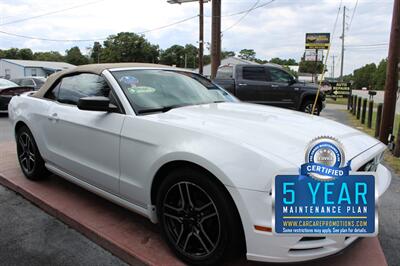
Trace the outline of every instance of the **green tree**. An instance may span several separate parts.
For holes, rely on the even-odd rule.
[[[256,59],[256,52],[252,49],[242,49],[239,53],[239,57],[246,60],[253,61]]]
[[[83,55],[82,54],[79,48],[80,47],[74,46],[76,47],[73,47],[68,50],[66,50],[66,54],[65,58],[66,62],[67,62],[74,65],[79,65],[88,64],[89,62],[88,58]]]
[[[323,68],[324,66],[322,62],[307,61],[303,60],[299,63],[299,72],[301,73],[318,74],[322,73]]]
[[[388,59],[385,59],[381,60],[374,74],[373,75],[373,80],[374,86],[373,84],[373,89],[380,90],[384,90],[385,82],[386,78],[387,60]]]
[[[18,50],[18,51],[17,55],[19,59],[26,60],[33,60],[33,53],[31,49],[27,48],[25,48]]]
[[[103,47],[102,46],[99,42],[94,42],[92,49],[91,47],[91,52],[90,57],[92,62],[95,63],[100,63],[101,61],[101,55]]]
[[[194,69],[198,67],[198,48],[195,46],[191,44],[186,44],[184,50],[185,55],[184,56],[186,55],[186,64],[187,68],[192,68]]]
[[[160,50],[158,45],[153,45],[149,42],[142,36],[134,33],[128,32],[121,32],[116,35],[110,35],[107,39],[103,44],[102,57],[102,61],[109,62],[142,62],[159,63],[159,58]]]
[[[269,63],[272,63],[281,65],[285,66],[286,65],[298,65],[298,64],[295,59],[289,58],[291,59],[283,59],[279,58],[275,57],[277,58],[271,58],[273,59],[269,60]]]
[[[221,59],[224,59],[230,57],[234,57],[236,55],[234,51],[222,51],[221,54]]]
[[[64,61],[64,58],[59,52],[55,51],[51,51],[47,52],[35,52],[33,56],[34,61],[35,60],[42,61],[54,61],[59,62]]]
[[[358,69],[354,70],[353,75],[353,81],[354,79],[353,87],[356,89],[360,89],[364,87],[371,88],[375,85],[374,79],[375,73],[377,69],[375,62],[364,66]]]
[[[17,48],[9,48],[11,49],[3,50],[4,54],[4,58],[11,59],[19,59],[18,55],[19,49]]]
[[[184,47],[180,45],[174,45],[161,52],[160,61],[162,64],[169,65],[175,65],[178,67],[184,67],[185,47]]]

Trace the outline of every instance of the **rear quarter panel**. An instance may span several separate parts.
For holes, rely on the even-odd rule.
[[[44,135],[42,130],[47,119],[47,115],[48,111],[51,101],[29,96],[30,95],[25,94],[20,96],[16,96],[11,99],[9,106],[9,117],[12,122],[13,126],[14,134],[15,132],[15,128],[18,122],[22,122],[28,126],[33,135],[38,146],[39,150],[41,154],[44,159],[48,158],[45,143]]]

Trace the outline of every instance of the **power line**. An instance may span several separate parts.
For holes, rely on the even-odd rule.
[[[33,16],[19,19],[3,23],[0,24],[0,26],[2,26],[17,23],[25,21],[42,17],[46,16],[63,12],[70,10],[75,9],[86,6],[94,4],[105,1],[106,0],[97,0],[99,1],[94,1],[85,3],[83,4],[77,5],[62,9],[52,11],[38,15]]]
[[[270,4],[272,4],[270,3],[276,0],[272,0],[272,1],[267,2],[256,6],[245,10],[234,13],[229,14],[221,15],[221,17],[228,17],[240,15],[245,13],[250,12],[257,9],[264,7]],[[210,18],[214,16],[209,15],[205,15],[205,17],[210,17]],[[216,17],[215,15],[214,17]]]
[[[259,5],[257,8],[257,6],[260,1],[261,0],[257,0],[249,10],[244,11],[243,16],[233,24],[220,32],[223,33],[231,29],[239,24],[242,20],[246,18],[249,13],[260,7]],[[274,2],[276,0],[272,0],[267,3],[263,4],[262,7],[264,7]]]
[[[347,29],[349,31],[351,27],[352,23],[353,20],[355,15],[359,0],[356,0],[355,6],[353,10],[353,11],[349,25]]]
[[[346,45],[346,47],[364,47],[379,46],[387,46],[390,44],[388,43],[379,43],[375,44],[368,44],[352,45]]]
[[[338,20],[342,5],[343,1],[344,0],[340,0],[342,1],[340,2],[336,18],[334,24],[332,32],[332,39],[333,39],[335,34]]]
[[[0,30],[0,33],[3,34],[11,36],[23,38],[28,39],[57,42],[90,42],[106,40],[108,38],[106,37],[97,38],[91,39],[55,39],[42,37],[38,37],[25,35],[18,34],[7,32]],[[135,33],[137,34],[143,34],[167,28],[187,21],[198,17],[198,15],[197,15],[190,17],[168,24],[155,28],[148,30],[147,30],[140,32]]]

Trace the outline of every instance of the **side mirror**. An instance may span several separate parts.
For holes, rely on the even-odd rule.
[[[293,85],[293,84],[297,83],[297,79],[294,78],[289,81],[289,85]]]
[[[106,97],[100,96],[92,96],[88,97],[84,97],[79,99],[77,106],[80,110],[94,111],[98,111],[107,112],[114,110],[114,106],[110,104],[110,99]]]

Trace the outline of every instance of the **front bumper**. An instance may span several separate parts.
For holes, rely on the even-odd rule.
[[[268,227],[272,227],[272,199],[269,192],[240,189],[231,187],[227,187],[238,209],[242,222],[245,235],[247,250],[247,259],[251,260],[269,262],[296,262],[316,259],[334,254],[344,249],[357,239],[357,237],[351,236],[302,237],[300,236],[276,236],[269,232],[258,231],[253,227],[256,225]],[[377,171],[377,191],[379,197],[386,191],[390,184],[391,178],[391,173],[385,166],[379,165]]]

